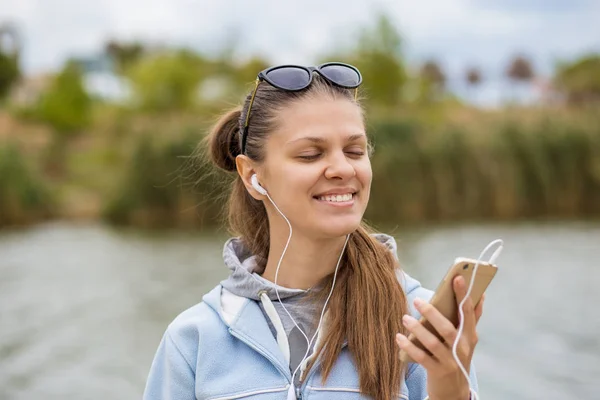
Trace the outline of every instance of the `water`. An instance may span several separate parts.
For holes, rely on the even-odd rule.
[[[198,302],[202,295],[228,274],[220,259],[225,235],[202,236],[179,233],[153,235],[130,231],[118,231],[98,225],[49,224],[31,229],[0,233],[0,399],[132,399],[141,397],[150,363],[166,326],[181,311]],[[505,239],[505,251],[499,260],[500,270],[488,291],[484,314],[478,328],[480,340],[475,357],[482,397],[486,400],[600,398],[600,312],[597,308],[600,298],[600,223],[559,223],[553,224],[522,224],[514,226],[465,226],[393,232],[398,239],[404,268],[428,287],[435,287],[455,256],[475,257],[487,242],[497,237]]]

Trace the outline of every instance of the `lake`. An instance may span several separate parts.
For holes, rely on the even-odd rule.
[[[140,399],[149,367],[165,328],[178,313],[200,301],[200,297],[228,274],[220,256],[226,235],[222,232],[211,235],[179,232],[146,233],[133,230],[120,230],[96,224],[51,223],[32,228],[0,232],[0,399]],[[407,229],[388,232],[397,237],[403,268],[426,287],[434,288],[456,256],[476,257],[487,243],[497,237],[505,240],[505,250],[498,260],[499,272],[488,290],[484,313],[478,328],[480,339],[475,358],[482,400],[553,399],[600,399],[600,312],[597,305],[600,301],[600,222],[537,223],[464,225]]]

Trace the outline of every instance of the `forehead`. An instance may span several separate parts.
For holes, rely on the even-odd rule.
[[[279,145],[283,145],[306,136],[317,137],[321,138],[325,141],[332,141],[346,139],[349,135],[364,134],[365,132],[362,110],[357,104],[345,99],[333,99],[323,98],[304,99],[290,104],[279,111],[276,118],[276,130],[270,139]]]

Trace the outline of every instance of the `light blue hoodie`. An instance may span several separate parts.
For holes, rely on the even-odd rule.
[[[203,297],[203,301],[180,314],[168,327],[160,344],[151,367],[144,394],[144,400],[164,399],[173,400],[223,400],[228,399],[269,400],[283,400],[287,398],[292,376],[290,369],[290,352],[288,342],[279,313],[269,305],[274,293],[274,286],[265,288],[265,280],[257,279],[248,260],[251,256],[236,237],[225,243],[223,254],[225,262],[232,272],[230,278],[218,285]],[[296,388],[297,399],[326,400],[342,399],[347,400],[370,398],[360,393],[358,374],[350,352],[345,345],[326,382],[322,384],[319,359],[309,371],[301,370],[302,381]],[[415,363],[409,363],[401,388],[399,400],[422,400],[426,398],[426,369]],[[418,297],[428,301],[433,293],[422,287],[419,282],[398,270],[398,278],[407,296],[410,313],[416,318],[421,317],[413,306],[413,300]],[[396,244],[392,236],[378,234],[374,237],[384,244],[396,255]],[[471,365],[472,390],[477,390],[475,370]],[[322,330],[326,329],[327,316],[326,312]],[[265,293],[261,298],[259,290]],[[317,342],[322,336],[319,332]]]

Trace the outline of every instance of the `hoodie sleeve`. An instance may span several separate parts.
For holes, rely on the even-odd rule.
[[[180,349],[168,329],[164,335],[161,341],[151,366],[144,393],[143,400],[195,400],[195,375],[192,365]]]
[[[408,369],[406,375],[406,383],[409,393],[409,400],[423,400],[428,398],[427,387],[427,370],[419,364],[415,363],[409,363]],[[417,319],[421,317],[420,313],[415,308],[413,302],[417,297],[429,302],[433,295],[433,291],[426,289],[421,286],[420,282],[403,272],[400,272],[398,278],[405,291],[409,308],[411,315]],[[470,368],[471,392],[471,399],[476,399],[476,394],[478,390],[478,386],[475,367],[472,362]]]

